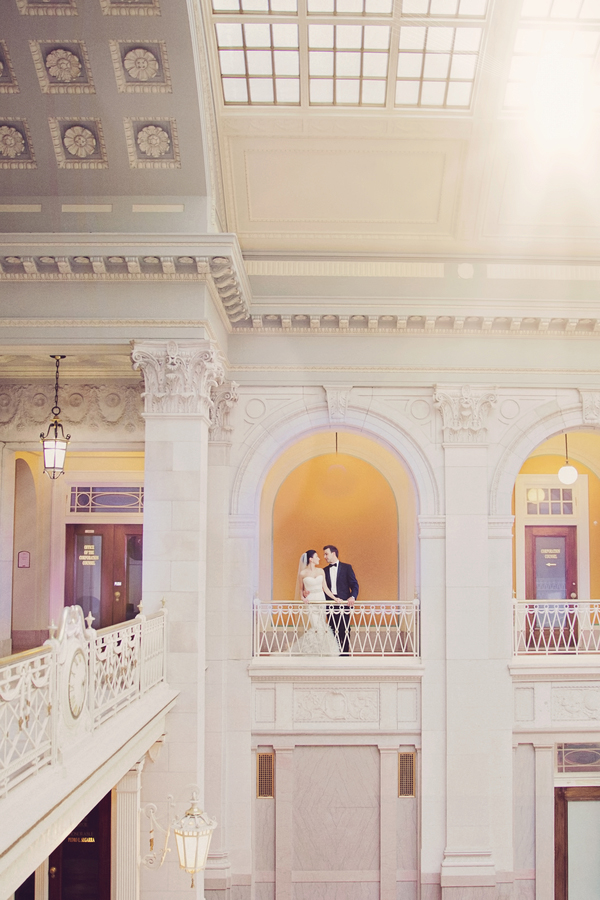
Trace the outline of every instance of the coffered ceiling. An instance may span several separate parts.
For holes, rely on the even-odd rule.
[[[600,0],[29,0],[5,0],[0,38],[0,228],[5,234],[0,261],[0,277],[15,284],[61,280],[74,283],[120,279],[123,284],[146,278],[183,279],[219,284],[213,272],[232,263],[234,286],[221,289],[230,328],[245,331],[348,329],[412,332],[428,330],[587,335],[600,334],[597,300],[600,200],[598,110],[600,103]],[[236,234],[243,255],[228,251],[225,262],[214,264],[201,237],[219,231]]]

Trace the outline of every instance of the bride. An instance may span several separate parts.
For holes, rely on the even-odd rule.
[[[331,628],[327,624],[325,600],[325,594],[333,600],[337,600],[326,584],[323,570],[317,568],[320,558],[315,550],[310,550],[303,554],[300,560],[296,596],[298,600],[302,598],[308,606],[308,626],[304,634],[295,641],[291,648],[292,655],[329,656],[340,656],[340,646]]]

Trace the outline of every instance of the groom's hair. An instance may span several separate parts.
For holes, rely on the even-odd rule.
[[[329,544],[331,545],[325,545],[322,550],[330,550],[330,552],[335,553],[335,555],[339,557],[339,552],[337,547],[333,545]]]

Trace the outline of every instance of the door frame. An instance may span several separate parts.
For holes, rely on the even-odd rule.
[[[551,488],[564,487],[555,475],[535,475],[518,475],[515,484],[515,555],[516,597],[520,600],[526,599],[525,530],[525,526],[533,525],[546,526],[573,525],[577,526],[577,567],[578,599],[585,601],[590,599],[590,559],[589,536],[588,494],[588,476],[580,473],[577,480],[572,486],[575,505],[575,512],[573,516],[550,516],[527,515],[527,507],[526,492],[528,487],[546,487]]]
[[[581,801],[600,801],[600,786],[581,786],[555,787],[555,806],[554,829],[555,853],[555,900],[568,900],[568,800]]]
[[[536,566],[535,537],[565,537],[565,592],[568,596],[572,591],[566,586],[571,578],[575,576],[576,598],[565,597],[564,600],[579,599],[578,567],[577,554],[578,545],[577,534],[577,525],[572,524],[534,525],[528,523],[524,525],[525,541],[526,592],[525,599],[530,600],[541,599],[535,597],[536,575]],[[575,558],[574,573],[573,571],[573,554]],[[549,603],[560,601],[544,601]],[[537,529],[542,533],[536,534]]]

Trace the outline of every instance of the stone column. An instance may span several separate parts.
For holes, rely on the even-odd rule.
[[[380,900],[396,900],[397,894],[397,856],[398,782],[398,748],[380,747],[380,895]]]
[[[206,624],[205,617],[207,516],[207,448],[212,402],[211,391],[223,381],[223,367],[215,346],[208,340],[187,341],[146,341],[134,343],[132,355],[134,368],[142,370],[145,386],[145,485],[143,599],[145,612],[150,613],[160,608],[161,597],[165,597],[169,611],[168,678],[170,685],[180,692],[175,710],[167,718],[166,757],[162,772],[144,776],[142,787],[145,801],[157,802],[172,793],[179,812],[190,799],[190,784],[198,784],[200,806],[204,804]],[[177,863],[174,851],[163,867],[169,870],[164,887],[156,881],[143,879],[144,896],[160,889],[161,899],[173,892],[188,890],[188,876],[175,870]],[[196,878],[197,896],[203,897],[203,880]]]
[[[554,745],[535,745],[535,754],[535,900],[553,900],[554,896]]]
[[[276,900],[291,900],[292,896],[293,836],[293,748],[275,748],[275,894]]]
[[[442,897],[447,900],[454,897],[483,899],[495,897],[496,874],[493,852],[490,755],[495,708],[490,702],[490,691],[493,686],[493,673],[490,667],[489,567],[488,560],[488,459],[485,422],[489,411],[497,400],[494,391],[467,386],[437,388],[434,399],[442,414],[445,461],[446,546],[446,843],[441,872]]]
[[[445,634],[446,630],[445,577],[445,518],[441,516],[419,516],[419,529],[421,568],[420,602],[421,608],[421,655],[424,668],[421,691],[422,753],[421,759],[422,775],[420,786],[422,795],[419,801],[421,812],[421,851],[420,864],[421,900],[438,900],[440,889],[440,868],[445,846],[446,825],[445,816],[446,766],[445,709]]]
[[[116,826],[113,873],[113,900],[138,900],[140,891],[140,798],[141,776],[144,760],[135,764],[118,783],[114,792]]]
[[[0,446],[0,657],[8,655],[12,652],[11,630],[12,624],[13,547],[15,495],[15,453],[3,443]]]

